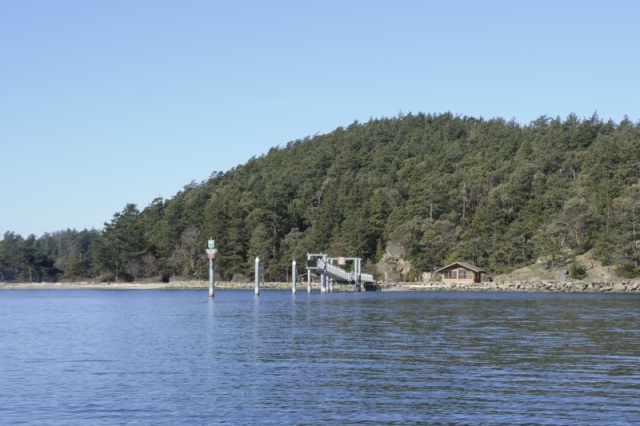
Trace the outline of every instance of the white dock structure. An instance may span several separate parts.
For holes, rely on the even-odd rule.
[[[311,273],[312,271],[320,275],[321,279],[321,292],[324,293],[332,290],[332,286],[327,286],[331,282],[354,285],[354,291],[361,291],[366,284],[375,284],[372,274],[361,273],[361,265],[362,259],[353,257],[330,257],[324,253],[307,253],[308,288],[310,288]],[[349,261],[354,262],[354,271],[350,272],[333,263],[336,262],[343,267]]]

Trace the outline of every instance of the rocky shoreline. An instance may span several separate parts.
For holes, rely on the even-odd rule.
[[[384,291],[457,291],[502,292],[554,292],[577,293],[640,293],[640,281],[633,280],[619,281],[603,281],[585,282],[530,280],[520,281],[502,281],[467,284],[459,283],[448,284],[440,282],[415,283],[399,282],[378,283],[379,290]],[[65,283],[0,283],[0,290],[44,290],[67,289],[100,290],[204,290],[208,289],[208,281],[174,281],[167,283],[101,283],[87,282]],[[254,290],[254,283],[224,282],[216,282],[215,290]],[[260,284],[260,290],[291,290],[291,283],[285,282],[270,282]],[[353,292],[353,285],[333,285],[333,292]],[[307,283],[300,283],[297,287],[297,292],[307,292]],[[320,292],[319,283],[312,283],[312,292]]]
[[[402,283],[396,284],[386,283],[380,285],[383,291],[401,289],[411,291],[476,291],[499,292],[555,292],[578,293],[640,293],[640,281],[631,280],[623,281],[596,281],[592,282],[576,281],[577,282],[567,281],[521,280],[523,281],[508,281],[473,283],[474,284],[433,282],[423,283]]]

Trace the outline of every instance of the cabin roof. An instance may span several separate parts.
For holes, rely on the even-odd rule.
[[[455,262],[453,263],[438,269],[435,271],[436,273],[441,272],[445,270],[450,269],[456,266],[459,266],[477,273],[481,272],[485,272],[484,269],[478,267],[470,264],[466,262]]]

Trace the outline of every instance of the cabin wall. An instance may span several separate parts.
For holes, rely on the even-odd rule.
[[[463,268],[456,268],[442,272],[442,276],[441,278],[444,283],[480,283],[480,274],[474,272]]]

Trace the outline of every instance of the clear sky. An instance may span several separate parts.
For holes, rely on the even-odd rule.
[[[640,0],[529,1],[283,0],[246,1],[179,0],[0,0],[0,232],[12,231],[25,236],[66,229],[100,228],[128,203],[136,203],[141,210],[157,197],[170,198],[192,181],[205,181],[213,172],[228,170],[279,145],[359,121],[410,113],[451,113],[486,118],[500,117],[526,124],[542,115],[564,118],[573,111],[582,119],[597,112],[601,119],[619,121],[626,115],[635,123],[640,119]]]

